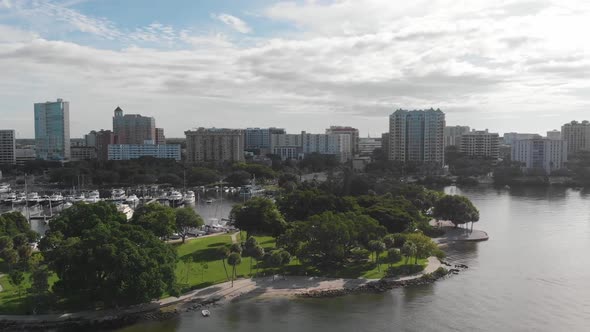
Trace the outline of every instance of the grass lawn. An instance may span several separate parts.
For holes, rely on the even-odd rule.
[[[20,286],[21,290],[19,297],[19,288],[11,284],[8,276],[6,272],[2,272],[5,274],[0,279],[0,284],[3,290],[0,293],[0,314],[24,314],[25,307],[25,303],[27,299],[27,289],[31,287],[30,278],[30,273],[25,273],[25,278]],[[57,276],[53,273],[48,279],[50,286],[57,281]]]

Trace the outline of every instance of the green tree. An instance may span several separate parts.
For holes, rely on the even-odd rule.
[[[192,229],[196,228],[201,227],[204,223],[203,219],[197,214],[195,212],[191,207],[185,207],[174,210],[175,214],[175,226],[176,232],[181,236],[183,244],[186,238]]]
[[[387,249],[389,249],[394,248],[396,243],[395,240],[395,236],[392,234],[387,234],[383,239],[383,241]]]
[[[236,252],[231,252],[227,258],[228,264],[232,266],[232,271],[231,282],[232,282],[231,286],[233,287],[234,281],[235,276],[236,278],[236,266],[240,264],[241,262],[241,256],[240,254]]]
[[[451,221],[456,227],[461,224],[464,224],[470,222],[477,222],[479,219],[479,212],[469,199],[463,196],[453,195],[446,195],[438,200],[434,206],[433,215],[436,219]]]
[[[252,275],[252,265],[253,259],[255,255],[255,251],[259,245],[258,244],[257,240],[253,237],[248,237],[244,245],[244,250],[246,255],[250,257],[250,275]]]
[[[229,249],[225,246],[224,246],[217,248],[217,256],[221,261],[223,265],[224,270],[226,275],[227,280],[229,280],[229,274],[226,267],[225,260],[228,256],[230,253]]]
[[[149,231],[136,225],[126,223],[124,215],[118,213],[114,205],[102,202],[95,204],[80,204],[66,210],[52,221],[52,226],[40,244],[41,251],[50,268],[56,273],[58,280],[53,287],[54,293],[72,304],[100,304],[107,307],[149,302],[160,297],[166,292],[175,293],[175,281],[176,253],[172,247],[162,242]]]
[[[380,270],[380,266],[379,257],[382,252],[386,250],[386,246],[382,241],[376,240],[371,240],[368,245],[368,249],[372,251],[374,254],[374,261],[377,265],[378,269],[379,272]]]
[[[16,286],[18,289],[18,296],[20,299],[21,295],[21,286],[25,278],[23,272],[19,270],[14,269],[10,271],[9,275],[9,279],[12,285]]]
[[[387,252],[387,263],[388,263],[390,267],[394,264],[399,262],[402,258],[402,255],[399,249],[394,248],[390,248]]]
[[[251,175],[247,171],[239,170],[240,171],[235,171],[229,174],[225,179],[226,182],[231,186],[238,187],[246,185],[250,183]]]
[[[241,244],[239,243],[233,243],[230,247],[229,251],[231,252],[229,253],[237,253],[241,255],[243,250]]]
[[[401,249],[401,253],[405,256],[405,264],[407,265],[410,258],[416,255],[417,251],[416,245],[412,242],[410,241],[406,241],[402,247]]]
[[[410,233],[412,234],[407,234],[406,239],[414,244],[416,248],[415,261],[416,265],[418,258],[427,258],[432,255],[435,254],[438,249],[436,244],[432,239],[425,235],[420,233]]]
[[[155,203],[142,205],[136,209],[130,223],[138,225],[151,232],[156,236],[162,238],[166,238],[173,234],[176,227],[176,217],[175,210],[170,207]]]
[[[256,271],[258,271],[258,262],[264,258],[265,254],[265,250],[262,246],[258,245],[252,249],[252,256],[256,261]]]
[[[268,264],[274,267],[281,269],[290,262],[291,258],[291,257],[290,253],[283,249],[278,249],[271,252],[269,257]],[[274,279],[274,273],[273,275],[273,281]]]
[[[269,234],[275,236],[277,236],[283,233],[286,226],[286,224],[281,214],[274,203],[274,202],[269,199],[261,197],[254,197],[243,204],[234,206],[230,214],[232,221],[237,228],[246,231],[248,237],[255,234]]]

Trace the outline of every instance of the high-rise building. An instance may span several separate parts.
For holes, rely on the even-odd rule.
[[[94,132],[95,138],[95,144],[97,159],[100,161],[104,161],[108,160],[109,149],[109,145],[116,144],[118,141],[116,135],[110,130],[101,130],[97,132]]]
[[[543,169],[547,175],[554,171],[563,168],[567,160],[567,142],[564,140],[554,140],[542,138],[534,138],[536,139],[518,140],[513,142],[511,155],[512,161],[522,162],[526,170],[537,169]]]
[[[15,131],[13,130],[0,130],[0,164],[16,164],[15,148],[16,150]]]
[[[123,110],[119,107],[117,107],[114,112],[113,123],[113,131],[118,140],[117,144],[144,144],[147,140],[153,144],[156,140],[156,132],[155,119],[152,117],[147,117],[136,114],[123,114]]]
[[[568,154],[573,154],[581,150],[590,150],[590,122],[588,121],[577,122],[576,120],[571,122],[563,125],[561,131],[563,140],[567,141],[568,150]]]
[[[96,147],[96,138],[97,132],[93,130],[88,134],[87,134],[84,136],[85,146],[90,147]]]
[[[382,148],[382,138],[375,138],[368,137],[364,138],[359,138],[359,155],[362,156],[371,156],[376,149],[378,149]]]
[[[504,133],[503,138],[504,144],[508,145],[512,145],[513,142],[520,140],[524,140],[542,138],[541,135],[533,133],[520,133],[512,132],[510,133]]]
[[[388,131],[387,133],[383,133],[381,137],[381,148],[384,158],[389,158],[390,144],[390,135]]]
[[[445,144],[444,145],[445,147],[450,146],[459,146],[460,142],[460,139],[461,135],[466,134],[470,132],[470,127],[468,126],[462,126],[456,125],[458,126],[446,126],[444,129],[444,140]]]
[[[272,135],[286,134],[285,129],[281,128],[276,128],[273,127],[269,128],[248,128],[244,130],[245,140],[245,150],[259,150],[260,154],[264,154],[271,153],[271,139]]]
[[[351,140],[352,152],[353,155],[357,155],[359,152],[359,130],[355,128],[347,126],[330,126],[330,128],[326,129],[325,133],[328,134],[347,134],[351,136]]]
[[[419,110],[409,111],[400,109],[390,115],[389,147],[388,156],[389,160],[407,162],[430,163],[436,163],[442,166],[444,163],[444,138],[445,114],[440,110]]]
[[[81,146],[71,146],[71,161],[91,160],[96,159],[96,151],[95,147]]]
[[[547,131],[547,138],[550,139],[557,140],[561,140],[562,138],[561,131],[557,130],[553,130],[551,131]]]
[[[187,155],[187,163],[213,162],[217,163],[224,162],[239,162],[244,160],[244,131],[239,129],[205,128],[197,128],[199,129],[185,132],[187,145],[186,151]]]
[[[69,102],[58,99],[56,102],[34,103],[35,129],[35,145],[36,155],[38,159],[47,160],[62,161],[70,159],[70,137],[69,114]]]
[[[156,128],[155,131],[155,144],[158,145],[165,145],[166,143],[166,138],[164,134],[164,129],[162,128]]]
[[[112,144],[108,146],[108,160],[128,160],[137,159],[143,157],[150,157],[162,159],[173,159],[177,161],[181,161],[181,147],[177,144],[164,145],[148,144],[139,144],[135,145],[129,144]]]
[[[468,133],[465,133],[460,136],[460,142],[459,146],[461,152],[469,156],[476,157],[492,158],[497,159],[499,158],[499,133],[490,133],[487,129],[484,131],[478,131],[474,130]]]
[[[302,136],[299,134],[281,134],[271,134],[271,153],[280,156],[281,160],[292,159],[299,159],[303,157]]]
[[[352,135],[348,133],[346,134],[309,134],[303,131],[301,135],[302,147],[302,151],[304,154],[315,153],[330,155],[334,155],[339,162],[345,162],[352,159],[352,145],[351,141]]]

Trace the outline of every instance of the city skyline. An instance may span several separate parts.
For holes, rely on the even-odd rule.
[[[169,137],[181,137],[185,130],[198,127],[284,127],[290,132],[306,131],[320,133],[331,125],[351,125],[359,129],[361,137],[376,136],[387,131],[387,116],[398,108],[411,109],[441,108],[447,115],[447,123],[500,132],[533,132],[542,134],[572,120],[585,120],[590,86],[584,78],[589,66],[586,57],[589,46],[579,41],[579,31],[587,30],[590,4],[583,2],[544,1],[539,3],[508,1],[498,4],[487,1],[471,1],[468,5],[447,1],[395,4],[388,1],[362,0],[280,2],[261,0],[237,3],[229,1],[201,2],[177,1],[144,5],[140,1],[29,0],[1,0],[0,8],[0,68],[5,78],[1,95],[2,128],[14,128],[19,138],[33,138],[33,115],[30,109],[34,103],[61,98],[70,101],[72,137],[80,137],[91,130],[110,128],[110,113],[118,104],[127,111],[156,117]]]

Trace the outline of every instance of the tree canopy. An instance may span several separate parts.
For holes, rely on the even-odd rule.
[[[286,226],[285,220],[272,200],[261,197],[254,197],[245,203],[234,206],[230,214],[232,221],[236,227],[247,232],[248,235],[259,234],[267,234],[276,236],[281,234],[284,230]]]
[[[51,228],[41,242],[40,248],[49,266],[57,275],[59,279],[53,286],[54,293],[73,303],[100,304],[107,306],[126,305],[147,302],[160,297],[165,292],[174,293],[176,253],[172,248],[161,241],[149,231],[137,225],[127,224],[124,215],[118,212],[114,205],[102,202],[90,205],[84,204],[75,205],[53,220]]]
[[[182,208],[175,209],[175,230],[182,238],[183,243],[191,230],[198,227],[201,227],[204,223],[203,219],[190,207],[186,207]]]
[[[455,195],[446,195],[438,200],[434,206],[433,215],[435,218],[443,220],[448,220],[452,222],[456,225],[463,224],[470,222],[477,222],[479,219],[479,212],[477,209],[469,199],[463,196]]]
[[[138,225],[151,232],[158,237],[167,237],[171,235],[176,228],[176,217],[175,210],[170,207],[155,203],[149,204],[139,206],[134,213],[131,223]]]

